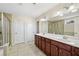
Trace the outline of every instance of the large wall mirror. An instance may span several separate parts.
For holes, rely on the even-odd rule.
[[[79,37],[79,17],[78,16],[75,16],[75,17],[70,17],[70,18],[60,19],[60,20],[55,20],[55,21],[52,21],[50,20],[50,21],[41,21],[39,23],[40,26],[39,27],[40,28],[39,30],[39,32],[42,32],[42,33],[52,33],[52,34],[69,35],[69,36],[76,36]],[[41,25],[40,24],[41,24]],[[40,27],[41,27],[41,28]],[[45,30],[45,31],[44,31]]]
[[[79,37],[79,4],[72,3],[74,4],[70,3],[65,3],[67,4],[59,4],[54,8],[44,14],[39,17],[38,16],[38,20],[41,20],[43,17],[43,19],[43,21],[39,21],[39,34],[40,32],[45,33],[51,33],[65,35],[75,36]],[[44,19],[48,19],[46,20],[44,20]],[[72,7],[73,5],[73,9]]]

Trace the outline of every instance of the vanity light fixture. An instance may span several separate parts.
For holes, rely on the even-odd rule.
[[[41,21],[47,21],[49,19],[48,16],[44,16],[44,17],[39,20]]]
[[[63,15],[62,11],[58,11],[55,16],[63,16]]]
[[[75,7],[76,6],[72,5],[69,7],[69,11],[74,9]]]
[[[59,16],[63,16],[63,13],[62,13],[60,14],[59,15]]]
[[[55,17],[59,15],[60,14],[59,10],[54,16]]]
[[[59,11],[58,10],[57,15],[60,15],[62,13]]]
[[[47,19],[43,18],[41,19],[39,20],[41,21],[47,21]]]
[[[78,10],[79,9],[74,9],[70,12],[77,12]]]

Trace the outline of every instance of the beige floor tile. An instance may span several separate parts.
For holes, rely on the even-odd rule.
[[[33,42],[28,42],[30,43],[23,43],[15,45],[11,47],[8,47],[7,50],[7,55],[10,56],[45,56],[45,55],[42,51],[37,48]]]

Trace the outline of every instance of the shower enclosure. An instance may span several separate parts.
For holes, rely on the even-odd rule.
[[[1,12],[0,14],[0,45],[1,47],[3,43],[2,36],[2,23],[1,16]]]
[[[11,41],[12,43],[11,38],[11,25],[12,15],[7,13],[1,12],[0,13],[0,48],[2,45],[2,47],[6,45],[11,45]]]

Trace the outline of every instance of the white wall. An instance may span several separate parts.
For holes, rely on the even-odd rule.
[[[24,31],[22,34],[24,36],[23,39],[25,42],[32,41],[34,39],[34,35],[36,32],[36,20],[30,17],[26,16],[13,16],[12,27],[12,33],[13,31],[12,38],[12,39],[14,43],[16,39],[14,39],[14,35],[17,33],[14,33],[15,28],[14,23],[17,22],[19,24],[18,22],[21,22],[23,24],[24,28],[23,32]],[[19,33],[19,35],[20,35],[20,34]]]

